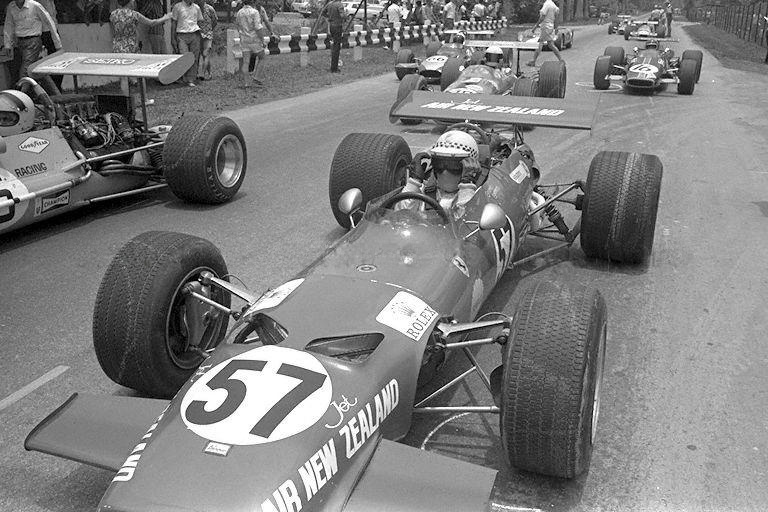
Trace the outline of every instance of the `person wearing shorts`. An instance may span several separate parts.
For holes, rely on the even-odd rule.
[[[214,7],[207,2],[211,0],[197,0],[197,3],[200,8],[203,15],[203,20],[199,24],[200,28],[201,42],[200,68],[198,71],[198,78],[201,80],[211,80],[211,66],[210,55],[213,39],[213,31],[218,22],[216,12]]]
[[[555,31],[558,25],[558,19],[559,9],[553,0],[545,0],[540,12],[539,19],[532,29],[541,28],[538,47],[535,51],[533,60],[527,63],[528,66],[534,67],[544,44],[547,44],[559,61],[563,61],[559,51],[554,43],[555,37]]]
[[[241,75],[247,86],[252,85],[263,86],[263,82],[260,77],[260,73],[265,55],[265,49],[263,43],[264,20],[262,14],[264,9],[257,9],[254,5],[256,0],[244,0],[242,8],[236,14],[236,25],[238,30],[243,51],[243,57],[241,67]]]

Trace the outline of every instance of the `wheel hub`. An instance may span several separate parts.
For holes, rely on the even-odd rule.
[[[243,165],[244,159],[243,152],[243,148],[239,138],[232,134],[228,134],[220,140],[214,154],[214,159],[215,169],[219,182],[226,187],[232,187],[238,182],[243,171]]]

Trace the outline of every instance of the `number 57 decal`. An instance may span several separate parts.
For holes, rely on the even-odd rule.
[[[202,437],[219,442],[236,445],[269,443],[300,433],[315,424],[327,411],[332,395],[331,381],[324,367],[314,356],[305,352],[276,346],[263,346],[243,353],[212,368],[191,386],[182,401],[182,418],[189,428]]]

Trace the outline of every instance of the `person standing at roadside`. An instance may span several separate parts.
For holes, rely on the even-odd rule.
[[[197,0],[197,4],[203,15],[203,20],[199,23],[201,39],[201,47],[200,68],[198,71],[198,78],[201,80],[211,79],[211,66],[210,55],[213,39],[213,31],[218,22],[217,15],[214,7],[205,0]]]
[[[160,18],[156,19],[148,19],[136,10],[134,0],[117,0],[119,7],[110,13],[110,24],[112,31],[112,51],[115,53],[137,53],[139,50],[138,25],[151,26],[160,25],[171,17],[167,14]]]
[[[666,24],[666,37],[671,38],[672,36],[672,29],[673,9],[670,0],[666,0],[665,6]]]
[[[265,49],[263,44],[264,22],[262,15],[263,10],[254,6],[256,0],[243,0],[243,6],[237,13],[235,22],[239,33],[243,54],[241,69],[241,75],[246,87],[252,84],[259,86],[264,85],[260,77],[260,73],[265,55]]]
[[[540,26],[541,28],[538,47],[535,51],[533,60],[527,63],[527,66],[534,67],[544,44],[547,44],[550,49],[554,53],[558,60],[563,61],[559,51],[554,42],[554,37],[555,31],[558,25],[558,19],[559,9],[553,0],[545,0],[541,9],[539,18],[533,28],[533,30]]]
[[[453,0],[449,0],[445,5],[443,9],[443,25],[445,30],[450,30],[454,28],[454,26],[456,15],[456,5]]]
[[[49,30],[54,44],[54,51],[61,49],[62,44],[53,20],[47,11],[36,0],[13,0],[7,5],[4,32],[4,47],[9,48],[17,48],[21,54],[20,77],[28,76],[28,67],[40,59],[40,54],[43,48],[42,39],[43,30]]]
[[[160,54],[164,54],[168,53],[165,35],[165,28],[162,24],[148,25],[140,24],[138,28],[138,34],[140,43],[141,51],[145,53]],[[166,15],[163,0],[136,0],[136,10],[146,18],[150,20],[158,19]]]
[[[486,13],[485,6],[482,1],[477,1],[472,10],[472,16],[475,21],[482,21],[484,18]]]
[[[343,25],[346,18],[344,6],[341,0],[332,0],[327,4],[326,9],[329,25],[329,33],[332,40],[330,70],[331,73],[340,73],[339,60],[341,45]]]
[[[173,6],[171,14],[172,26],[171,32],[173,49],[175,53],[182,53],[191,52],[194,56],[194,61],[191,67],[184,75],[184,81],[189,87],[194,87],[199,64],[201,42],[199,25],[203,20],[202,12],[197,4],[190,0],[183,0]]]

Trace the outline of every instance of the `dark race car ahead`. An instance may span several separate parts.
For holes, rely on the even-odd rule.
[[[331,165],[329,192],[334,216],[348,232],[297,277],[258,296],[228,281],[229,270],[216,246],[200,238],[176,233],[150,231],[125,244],[108,267],[96,298],[93,335],[97,358],[110,379],[150,397],[75,395],[31,432],[24,446],[116,472],[98,507],[101,512],[208,511],[361,511],[388,510],[431,512],[486,510],[496,474],[492,470],[395,443],[409,431],[414,414],[481,412],[499,416],[503,449],[514,467],[570,479],[588,470],[597,425],[607,329],[606,306],[597,289],[543,282],[525,292],[513,319],[501,312],[475,319],[482,304],[509,267],[521,263],[519,249],[529,235],[557,239],[567,247],[579,237],[587,256],[629,262],[645,261],[651,251],[662,168],[656,156],[614,152],[597,154],[585,180],[557,186],[541,185],[539,168],[519,129],[510,137],[494,136],[464,121],[453,127],[474,134],[483,171],[477,192],[460,215],[445,210],[429,195],[399,192],[413,154],[401,136],[383,134],[350,134],[341,141]],[[548,126],[590,127],[595,106],[554,109],[553,99],[525,98],[524,107],[509,97],[479,95],[469,103],[452,103],[457,95],[416,91],[416,104],[402,107],[424,111],[441,104],[444,119],[513,124],[521,121]],[[434,395],[417,399],[417,388],[433,376],[448,353],[456,350],[475,362],[470,346],[499,345],[503,363],[489,375],[477,368],[440,388],[448,391],[473,372],[489,389],[488,405],[444,408]],[[556,207],[560,204],[581,208],[581,220],[569,226]],[[394,209],[404,199],[430,205],[424,210]],[[226,335],[228,318],[237,320]],[[246,305],[232,307],[233,298]]]
[[[214,204],[228,201],[237,193],[245,177],[247,166],[245,141],[238,126],[227,117],[190,115],[182,117],[173,125],[150,126],[147,121],[145,87],[139,87],[141,105],[135,105],[132,96],[77,90],[77,77],[83,75],[126,77],[136,80],[155,79],[163,83],[171,83],[180,77],[192,63],[190,55],[104,54],[64,52],[52,55],[34,64],[29,71],[34,75],[72,75],[76,92],[65,94],[50,94],[32,78],[23,78],[13,90],[0,91],[0,107],[10,118],[5,117],[0,130],[5,148],[0,156],[0,234],[97,202],[167,187],[178,197],[187,201]]]
[[[611,21],[608,26],[608,34],[618,33],[620,34],[624,34],[626,27],[631,23],[632,17],[631,15],[623,15],[619,14],[617,18]]]
[[[653,40],[647,43],[644,49],[634,48],[628,56],[622,47],[606,47],[604,55],[597,58],[594,69],[593,81],[595,89],[604,90],[609,88],[611,81],[621,81],[625,90],[632,92],[652,92],[662,90],[669,84],[677,84],[677,93],[689,95],[693,93],[695,85],[699,79],[703,56],[700,50],[686,50],[678,58],[670,48],[659,50],[657,41]]]
[[[634,39],[646,41],[650,39],[662,40],[670,42],[676,42],[677,40],[666,38],[666,26],[664,23],[654,20],[649,20],[645,21],[631,21],[624,32],[624,39],[627,40]]]
[[[530,43],[502,41],[471,41],[466,45],[474,48],[473,59],[479,63],[467,65],[459,59],[449,59],[443,67],[440,86],[443,92],[454,94],[478,94],[528,96],[560,98],[565,97],[566,81],[566,67],[563,61],[545,61],[538,71],[525,75],[511,67],[511,49],[530,48]],[[416,90],[429,91],[435,90],[424,77],[416,74],[404,77],[399,86],[396,99],[392,107],[391,112],[397,109],[399,103],[405,99],[409,93]],[[420,119],[399,118],[390,114],[390,121],[394,123],[399,120],[404,124],[418,124]]]

